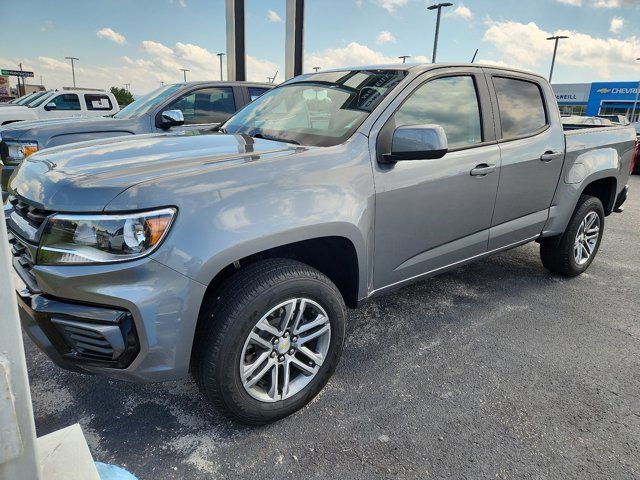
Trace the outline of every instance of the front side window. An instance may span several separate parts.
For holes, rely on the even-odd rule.
[[[84,97],[88,110],[111,110],[113,107],[109,96],[102,94],[85,94]]]
[[[474,79],[470,76],[453,76],[434,79],[417,88],[405,101],[394,115],[395,126],[430,124],[440,125],[446,133],[449,148],[462,147],[482,143],[482,135],[480,109]]]
[[[497,96],[503,138],[510,138],[534,134],[542,129],[547,122],[543,98],[539,86],[535,83],[524,80],[494,76],[493,81]]]
[[[55,97],[50,101],[56,104],[56,110],[62,110],[66,111],[73,110],[81,110],[79,98],[77,94],[62,94]]]
[[[192,124],[204,124],[221,123],[229,119],[236,109],[232,87],[212,87],[194,91],[176,100],[164,109],[167,110],[181,110],[183,114],[186,125]]]
[[[313,146],[330,146],[342,143],[353,134],[385,96],[401,82],[405,75],[405,71],[391,70],[356,70],[352,71],[322,72],[302,76],[291,82],[269,91],[255,100],[228,121],[223,127],[228,133],[243,134],[260,138],[268,138],[297,144]]]

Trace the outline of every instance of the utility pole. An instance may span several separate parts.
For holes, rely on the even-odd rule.
[[[406,59],[411,57],[411,55],[402,55],[397,57],[399,58],[397,59],[401,59],[403,64],[406,63]]]
[[[636,94],[631,115],[630,122],[634,122],[635,120],[635,116],[640,90],[640,83],[639,81],[637,88]],[[640,61],[640,58],[636,58],[636,61]]]
[[[65,59],[69,59],[71,62],[72,73],[73,83],[74,88],[76,87],[75,72],[74,61],[79,61],[79,58],[68,56],[70,57],[65,57]]]
[[[223,56],[227,54],[220,52],[222,53],[217,53],[218,58],[219,56],[220,70],[220,79],[222,82],[223,78]]]
[[[553,40],[555,41],[553,54],[552,60],[549,77],[549,82],[551,83],[554,67],[557,52],[558,44],[560,39],[565,39],[570,38],[567,36],[552,36],[547,38],[547,40]]]
[[[436,63],[437,45],[438,45],[439,29],[441,17],[441,12],[442,8],[451,6],[454,4],[447,2],[444,3],[441,3],[432,5],[428,7],[427,6],[428,10],[437,10],[437,15],[435,35],[433,51],[432,58],[432,63]]]
[[[188,81],[187,80],[187,76],[186,73],[190,71],[189,69],[185,69],[183,68],[179,70],[183,72],[184,82]]]

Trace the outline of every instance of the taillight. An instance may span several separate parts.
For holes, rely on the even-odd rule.
[[[640,139],[637,139],[634,146],[634,150],[632,159],[631,164],[630,173],[633,173],[636,163],[638,160],[639,153],[640,147]]]

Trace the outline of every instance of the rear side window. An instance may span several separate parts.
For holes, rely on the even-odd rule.
[[[253,101],[268,91],[269,89],[265,88],[255,87],[248,87],[248,91],[250,99],[250,101]]]
[[[50,101],[56,104],[56,110],[81,110],[79,98],[77,94],[63,94],[57,96]]]
[[[109,96],[102,94],[85,94],[84,97],[88,110],[111,110],[113,107]]]
[[[500,77],[494,77],[493,81],[497,96],[503,138],[513,138],[532,134],[537,132],[547,124],[545,109],[540,87],[535,83],[523,80]]]
[[[480,109],[474,79],[469,75],[438,78],[430,81],[417,88],[405,101],[394,115],[396,127],[405,125],[436,124],[441,126],[445,131],[449,148],[470,146],[482,142],[482,134]]]
[[[202,124],[221,123],[227,120],[235,111],[235,102],[233,94],[233,89],[230,87],[211,87],[197,90],[177,99],[163,110],[181,110],[184,116],[185,124]]]

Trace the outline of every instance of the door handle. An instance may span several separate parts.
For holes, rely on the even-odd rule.
[[[549,162],[557,158],[559,158],[563,156],[564,152],[560,151],[552,151],[550,150],[545,152],[540,156],[540,160],[544,162]]]
[[[489,165],[489,164],[484,163],[478,165],[470,171],[470,175],[473,176],[484,176],[495,171],[497,167],[493,164]]]

